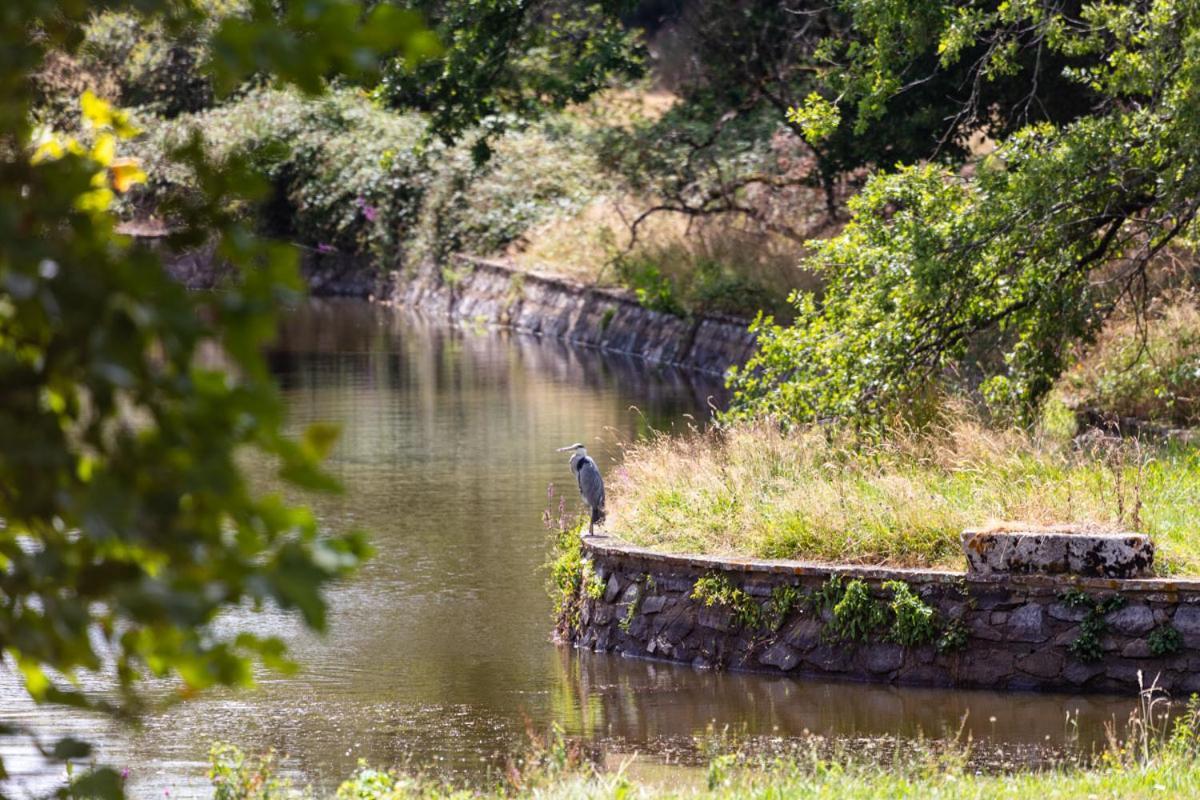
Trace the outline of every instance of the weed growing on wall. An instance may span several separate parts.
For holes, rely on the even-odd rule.
[[[1100,660],[1103,656],[1102,637],[1107,630],[1106,615],[1123,607],[1127,601],[1119,594],[1110,595],[1100,601],[1077,589],[1072,588],[1061,593],[1059,599],[1070,608],[1083,608],[1088,611],[1080,624],[1080,635],[1068,645],[1068,651],[1081,662],[1090,663]]]
[[[969,632],[964,622],[960,619],[953,619],[948,622],[938,638],[936,645],[938,652],[943,654],[957,652],[965,649],[969,642]]]
[[[553,557],[549,564],[549,590],[554,606],[554,612],[560,631],[574,630],[580,626],[581,598],[598,599],[603,596],[604,585],[595,571],[591,560],[583,558],[582,545],[582,530],[586,523],[586,517],[581,515],[573,518],[567,515],[564,497],[558,497],[555,505],[556,494],[552,483],[547,490],[549,506],[543,513],[543,525],[553,534]]]
[[[764,616],[762,608],[753,598],[741,589],[734,587],[726,576],[715,573],[711,573],[696,580],[691,597],[701,602],[707,607],[719,606],[731,610],[736,621],[745,628],[756,629],[763,627]]]
[[[1147,641],[1151,654],[1157,657],[1174,655],[1182,650],[1183,645],[1182,636],[1179,631],[1169,624],[1165,624],[1154,629],[1147,637]]]
[[[886,622],[886,612],[883,606],[874,599],[866,582],[860,579],[854,579],[845,584],[841,597],[832,608],[832,618],[826,628],[827,637],[836,641],[849,641],[866,642],[876,630],[884,626]]]
[[[907,647],[929,643],[938,637],[937,612],[910,589],[907,583],[900,581],[889,581],[883,584],[883,588],[892,592],[893,596],[889,606],[893,620],[886,638]]]
[[[775,631],[779,629],[793,609],[799,606],[803,600],[803,593],[798,587],[791,585],[781,585],[773,588],[770,601],[767,606],[766,623],[770,630]]]
[[[847,641],[866,642],[881,630],[883,639],[909,647],[935,642],[943,652],[966,647],[968,634],[961,620],[951,620],[944,628],[940,626],[936,609],[924,602],[905,582],[896,580],[885,582],[882,588],[892,594],[891,599],[885,603],[875,598],[866,582],[860,579],[845,581],[841,575],[834,575],[809,596],[809,603],[818,610],[828,610],[832,615],[822,635],[829,641]]]

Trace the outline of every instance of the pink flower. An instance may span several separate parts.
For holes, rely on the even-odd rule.
[[[378,209],[374,206],[368,203],[364,197],[360,196],[356,199],[356,204],[361,211],[368,222],[375,222],[378,218]]]

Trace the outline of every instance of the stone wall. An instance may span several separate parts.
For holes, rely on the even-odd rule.
[[[458,256],[448,281],[441,271],[427,270],[412,278],[394,274],[388,296],[392,301],[456,319],[502,325],[524,333],[553,337],[576,344],[631,355],[653,362],[716,374],[723,374],[731,365],[744,363],[753,351],[755,342],[744,319],[714,315],[701,315],[687,319],[645,309],[627,292],[586,286],[560,277],[516,270],[501,263],[472,257]]]
[[[903,684],[1024,690],[1039,689],[1137,693],[1141,671],[1145,685],[1153,683],[1178,696],[1200,691],[1200,580],[1076,578],[1037,575],[984,576],[946,571],[820,566],[788,561],[765,561],[666,555],[600,536],[584,538],[584,553],[603,589],[600,599],[590,599],[582,589],[572,609],[574,621],[560,620],[560,637],[584,649],[689,663],[698,668],[719,668]],[[877,602],[886,603],[894,594],[882,586],[886,581],[902,581],[936,612],[940,630],[957,629],[957,640],[906,647],[888,639],[887,629],[876,630],[865,642],[837,641],[830,637],[831,610],[809,600],[798,602],[780,622],[752,628],[738,621],[737,609],[718,603],[709,606],[692,596],[698,578],[720,575],[766,612],[776,587],[791,586],[810,600],[834,576],[865,581]],[[1096,649],[1088,657],[1072,646],[1088,628],[1095,632]],[[1093,601],[1118,607],[1103,614],[1088,607]]]
[[[627,292],[591,287],[557,277],[517,270],[498,262],[467,256],[455,257],[452,269],[445,271],[430,266],[414,276],[395,272],[385,276],[361,258],[301,248],[301,271],[314,296],[368,297],[456,320],[498,325],[531,334],[556,338],[570,343],[627,355],[653,362],[721,376],[732,365],[745,363],[753,351],[755,342],[746,320],[718,315],[702,315],[687,319],[645,309]],[[175,278],[191,288],[209,289],[218,285],[231,271],[215,257],[212,245],[179,253],[163,252],[164,265]],[[153,243],[154,237],[141,237]]]

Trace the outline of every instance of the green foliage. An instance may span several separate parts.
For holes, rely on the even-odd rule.
[[[766,288],[738,272],[736,266],[712,258],[684,259],[680,264],[678,254],[660,251],[619,258],[615,263],[616,275],[620,283],[635,292],[640,305],[646,308],[683,317],[692,312],[722,313],[751,316],[764,307],[771,307],[777,300]]]
[[[567,630],[577,629],[580,623],[581,595],[595,600],[603,596],[604,585],[595,572],[591,562],[583,557],[582,540],[582,530],[586,522],[584,517],[580,517],[571,524],[562,524],[554,533],[554,557],[549,566],[549,584],[555,617],[561,627]]]
[[[605,583],[600,578],[595,570],[594,563],[590,560],[584,560],[582,564],[581,584],[583,595],[589,599],[598,600],[603,597],[605,589]]]
[[[685,309],[677,297],[673,282],[662,273],[658,266],[649,261],[628,259],[619,259],[615,265],[618,278],[622,284],[633,290],[640,305],[650,310],[681,316],[685,315]]]
[[[213,787],[213,800],[268,800],[302,796],[293,790],[290,781],[279,777],[276,772],[274,750],[257,757],[248,757],[235,745],[217,743],[213,745],[209,753],[210,765],[208,777]]]
[[[910,590],[910,586],[902,581],[888,581],[883,584],[884,589],[892,592],[892,598],[889,604],[892,620],[887,636],[890,640],[907,647],[915,646],[932,642],[937,638],[939,633],[936,611]]]
[[[718,573],[711,573],[697,579],[692,590],[691,597],[702,602],[707,607],[719,606],[731,610],[736,621],[744,628],[754,630],[762,628],[765,621],[762,607],[756,600],[741,589],[733,586],[727,577]]]
[[[969,643],[969,631],[962,619],[953,619],[947,622],[941,634],[937,639],[936,646],[938,652],[943,654],[963,651]]]
[[[772,589],[771,598],[766,607],[765,623],[772,630],[778,630],[783,624],[792,610],[800,606],[805,599],[801,590],[797,587],[789,584],[776,586]]]
[[[1087,613],[1079,625],[1080,632],[1076,639],[1068,644],[1068,651],[1077,659],[1086,663],[1096,662],[1103,657],[1102,637],[1107,630],[1106,615],[1123,607],[1127,601],[1122,595],[1113,594],[1099,600],[1074,587],[1059,594],[1059,600],[1069,607],[1086,609]]]
[[[843,641],[866,642],[877,630],[885,625],[887,621],[886,608],[873,597],[869,586],[862,579],[852,579],[840,588],[840,597],[832,607],[832,617],[826,628],[825,634],[831,641]]]
[[[214,625],[227,609],[277,607],[319,631],[326,625],[325,587],[357,566],[369,551],[362,534],[325,533],[309,510],[251,491],[244,466],[273,471],[294,490],[336,490],[337,484],[319,468],[336,438],[336,428],[315,425],[297,440],[283,435],[283,406],[267,370],[262,350],[275,331],[276,311],[301,290],[292,250],[256,239],[233,208],[263,197],[266,188],[237,157],[215,165],[194,140],[169,154],[195,177],[193,195],[177,209],[180,229],[172,245],[215,241],[218,255],[237,267],[238,279],[222,293],[191,295],[167,276],[155,254],[114,233],[113,199],[144,176],[125,148],[134,132],[128,118],[91,93],[81,96],[84,122],[79,140],[32,129],[36,89],[31,78],[53,51],[70,55],[92,20],[90,4],[13,0],[0,15],[0,209],[0,467],[0,640],[34,700],[134,714],[141,708],[139,682],[148,675],[169,680],[184,697],[212,685],[250,685],[255,660],[271,668],[290,668],[283,642]],[[334,71],[366,76],[378,58],[411,51],[419,26],[412,16],[379,6],[364,15],[356,3],[313,0],[277,16],[270,3],[256,2],[245,15],[221,19],[212,31],[209,63],[218,90],[239,84],[259,69],[271,71],[278,81],[317,91]],[[202,3],[107,2],[113,13],[134,12],[174,30],[207,24]],[[79,779],[71,790],[78,796],[116,796],[123,788],[103,767]],[[98,700],[78,676],[103,669],[116,684]]]
[[[840,235],[821,244],[806,265],[828,282],[821,298],[805,292],[796,297],[797,321],[788,328],[760,321],[760,353],[733,379],[736,406],[744,413],[765,413],[792,419],[837,417],[869,422],[885,415],[908,412],[958,368],[976,374],[982,394],[995,409],[1027,422],[1066,365],[1071,345],[1094,335],[1119,294],[1141,284],[1151,259],[1193,223],[1200,187],[1200,102],[1196,95],[1194,42],[1200,35],[1200,10],[1194,2],[1155,3],[1137,7],[1085,2],[1078,15],[1088,23],[1075,26],[1064,10],[1017,3],[973,12],[968,25],[947,6],[916,1],[848,4],[856,35],[830,44],[830,54],[844,53],[846,62],[828,78],[857,111],[861,128],[883,115],[916,66],[937,55],[937,72],[970,64],[978,86],[1022,72],[1016,53],[1035,52],[1061,60],[1064,78],[1101,100],[1073,117],[1014,126],[968,176],[935,162],[875,174],[851,204],[852,219]],[[967,117],[983,107],[973,106],[974,96],[962,110]],[[1112,266],[1116,277],[1094,278]]]
[[[634,595],[631,601],[627,603],[627,608],[624,616],[618,623],[619,628],[624,632],[628,632],[633,621],[636,617],[639,610],[646,591],[639,582],[635,586]]]
[[[1157,627],[1147,636],[1147,642],[1152,655],[1159,657],[1174,655],[1180,652],[1183,647],[1183,639],[1179,631],[1170,624],[1165,624]]]
[[[452,254],[464,251],[482,255],[496,253],[542,221],[579,210],[608,185],[593,154],[575,144],[570,133],[548,124],[508,135],[494,141],[494,155],[485,166],[474,165],[467,147],[421,146],[425,122],[416,114],[397,114],[378,107],[351,90],[334,91],[315,100],[292,91],[250,90],[236,100],[205,112],[152,123],[146,138],[135,146],[152,176],[146,188],[133,196],[126,214],[155,213],[168,215],[192,194],[195,175],[170,165],[167,155],[198,132],[217,158],[247,158],[271,183],[271,192],[252,210],[269,234],[328,250],[367,256],[382,269],[431,262],[447,266]]]
[[[1194,426],[1200,423],[1200,307],[1191,293],[1173,293],[1159,299],[1142,319],[1131,314],[1110,320],[1082,361],[1065,374],[1059,385],[1074,406],[1119,418],[1130,417],[1175,425]]]
[[[882,639],[910,647],[936,642],[940,653],[965,647],[968,641],[968,632],[960,620],[951,620],[944,627],[940,626],[936,610],[915,594],[906,582],[895,580],[885,582],[881,587],[892,595],[885,604],[874,597],[868,584],[860,578],[847,581],[840,575],[833,575],[808,599],[815,609],[829,611],[832,615],[822,635],[832,642],[867,642],[882,630]]]
[[[582,101],[609,84],[614,76],[634,77],[641,71],[642,50],[634,34],[622,25],[618,15],[626,4],[620,0],[585,3],[556,2],[552,0],[455,0],[446,2],[420,0],[412,5],[428,15],[446,46],[443,53],[412,71],[403,60],[385,73],[375,95],[392,106],[427,111],[431,132],[449,142],[481,122],[485,135],[472,146],[476,162],[484,162],[491,153],[490,136],[513,125],[537,118],[547,111]]]

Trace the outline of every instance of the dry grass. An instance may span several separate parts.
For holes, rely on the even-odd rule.
[[[1200,498],[1200,458],[1195,450],[1145,450],[1135,443],[1103,442],[1081,450],[1068,441],[992,429],[961,418],[930,435],[896,433],[886,442],[862,443],[830,430],[807,428],[785,433],[769,421],[677,437],[662,436],[630,446],[610,482],[610,530],[632,542],[676,552],[722,553],[831,562],[961,568],[960,535],[963,528],[1012,523],[1040,526],[1073,523],[1146,531],[1157,539],[1159,573],[1200,573],[1200,550],[1191,521]]]
[[[1182,425],[1200,425],[1200,301],[1194,292],[1169,292],[1156,300],[1145,319],[1126,315],[1110,321],[1083,360],[1063,378],[1060,385],[1073,404],[1097,409],[1103,413]]]
[[[613,260],[619,256],[656,263],[666,276],[678,279],[693,272],[697,263],[706,260],[730,266],[737,274],[745,276],[782,299],[794,288],[815,288],[814,277],[798,267],[805,251],[798,243],[729,214],[702,219],[671,212],[656,213],[640,224],[636,244],[630,249],[630,225],[639,213],[653,203],[647,198],[623,197],[599,197],[575,215],[555,217],[529,231],[507,254],[517,265],[530,270],[552,271],[589,284],[618,285]]]

